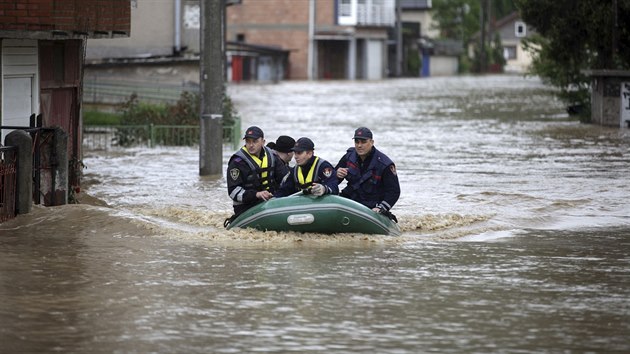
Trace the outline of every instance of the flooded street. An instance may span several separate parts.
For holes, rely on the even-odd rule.
[[[367,125],[374,133],[375,145],[395,161],[401,185],[401,198],[392,210],[400,222],[403,236],[325,235],[225,230],[221,224],[232,212],[225,181],[199,176],[199,148],[164,148],[85,152],[82,204],[50,208],[39,207],[0,226],[0,352],[183,352],[187,353],[304,352],[407,353],[430,352],[630,352],[630,224],[630,130],[581,124],[565,114],[563,106],[538,79],[513,76],[491,76],[392,80],[373,82],[285,82],[275,85],[231,85],[227,89],[243,121],[242,126],[259,125],[270,142],[282,134],[313,139],[317,155],[335,164],[351,144],[354,128]],[[233,151],[227,144],[223,153],[224,167]]]

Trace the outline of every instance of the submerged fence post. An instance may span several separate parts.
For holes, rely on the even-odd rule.
[[[155,145],[155,128],[153,124],[151,123],[149,126],[150,141],[149,142],[149,148],[153,148]]]
[[[32,207],[33,189],[32,176],[33,158],[31,153],[32,145],[32,139],[30,135],[23,130],[14,130],[7,135],[5,139],[5,145],[10,146],[16,146],[18,150],[17,155],[16,188],[16,214],[25,214],[30,212]]]

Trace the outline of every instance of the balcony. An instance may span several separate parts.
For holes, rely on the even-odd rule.
[[[376,26],[387,27],[394,26],[395,22],[395,0],[337,0],[337,12],[338,16],[337,20],[339,25],[356,26]]]

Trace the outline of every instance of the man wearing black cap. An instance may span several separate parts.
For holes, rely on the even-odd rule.
[[[372,131],[365,127],[361,127],[355,130],[354,138],[354,148],[349,148],[346,153],[340,160],[335,169],[340,183],[345,178],[348,185],[342,190],[341,195],[354,200],[376,211],[387,215],[394,219],[390,212],[400,195],[400,187],[394,163],[384,154],[374,147]]]
[[[252,126],[247,129],[244,136],[245,145],[230,158],[227,169],[227,181],[228,193],[233,202],[235,217],[260,202],[270,199],[276,191],[285,175],[288,174],[288,167],[269,148],[264,146],[264,132],[258,126]]]
[[[314,155],[314,144],[310,138],[303,137],[297,140],[293,149],[295,153],[296,166],[291,169],[289,174],[283,181],[279,191],[274,195],[277,197],[287,196],[302,190],[305,194],[312,194],[316,196],[321,196],[325,194],[338,194],[338,182],[333,167],[329,162]]]
[[[276,140],[276,142],[268,142],[267,147],[271,148],[278,157],[288,166],[294,155],[293,148],[295,144],[295,140],[292,137],[284,135],[280,135]]]

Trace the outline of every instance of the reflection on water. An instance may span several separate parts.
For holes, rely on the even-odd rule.
[[[199,177],[197,149],[130,150],[115,152],[86,152],[83,204],[41,208],[0,225],[0,352],[285,352],[449,352],[630,351],[630,307],[627,300],[630,294],[630,194],[626,186],[630,152],[629,131],[582,125],[567,118],[562,107],[536,79],[493,76],[371,82],[288,82],[275,85],[237,85],[228,89],[246,124],[260,124],[270,141],[283,134],[312,137],[318,155],[334,163],[350,144],[353,130],[361,124],[373,128],[376,144],[397,163],[403,194],[394,209],[404,234],[397,238],[369,235],[321,235],[222,229],[222,222],[231,212],[224,181]],[[224,164],[232,152],[225,148]]]

